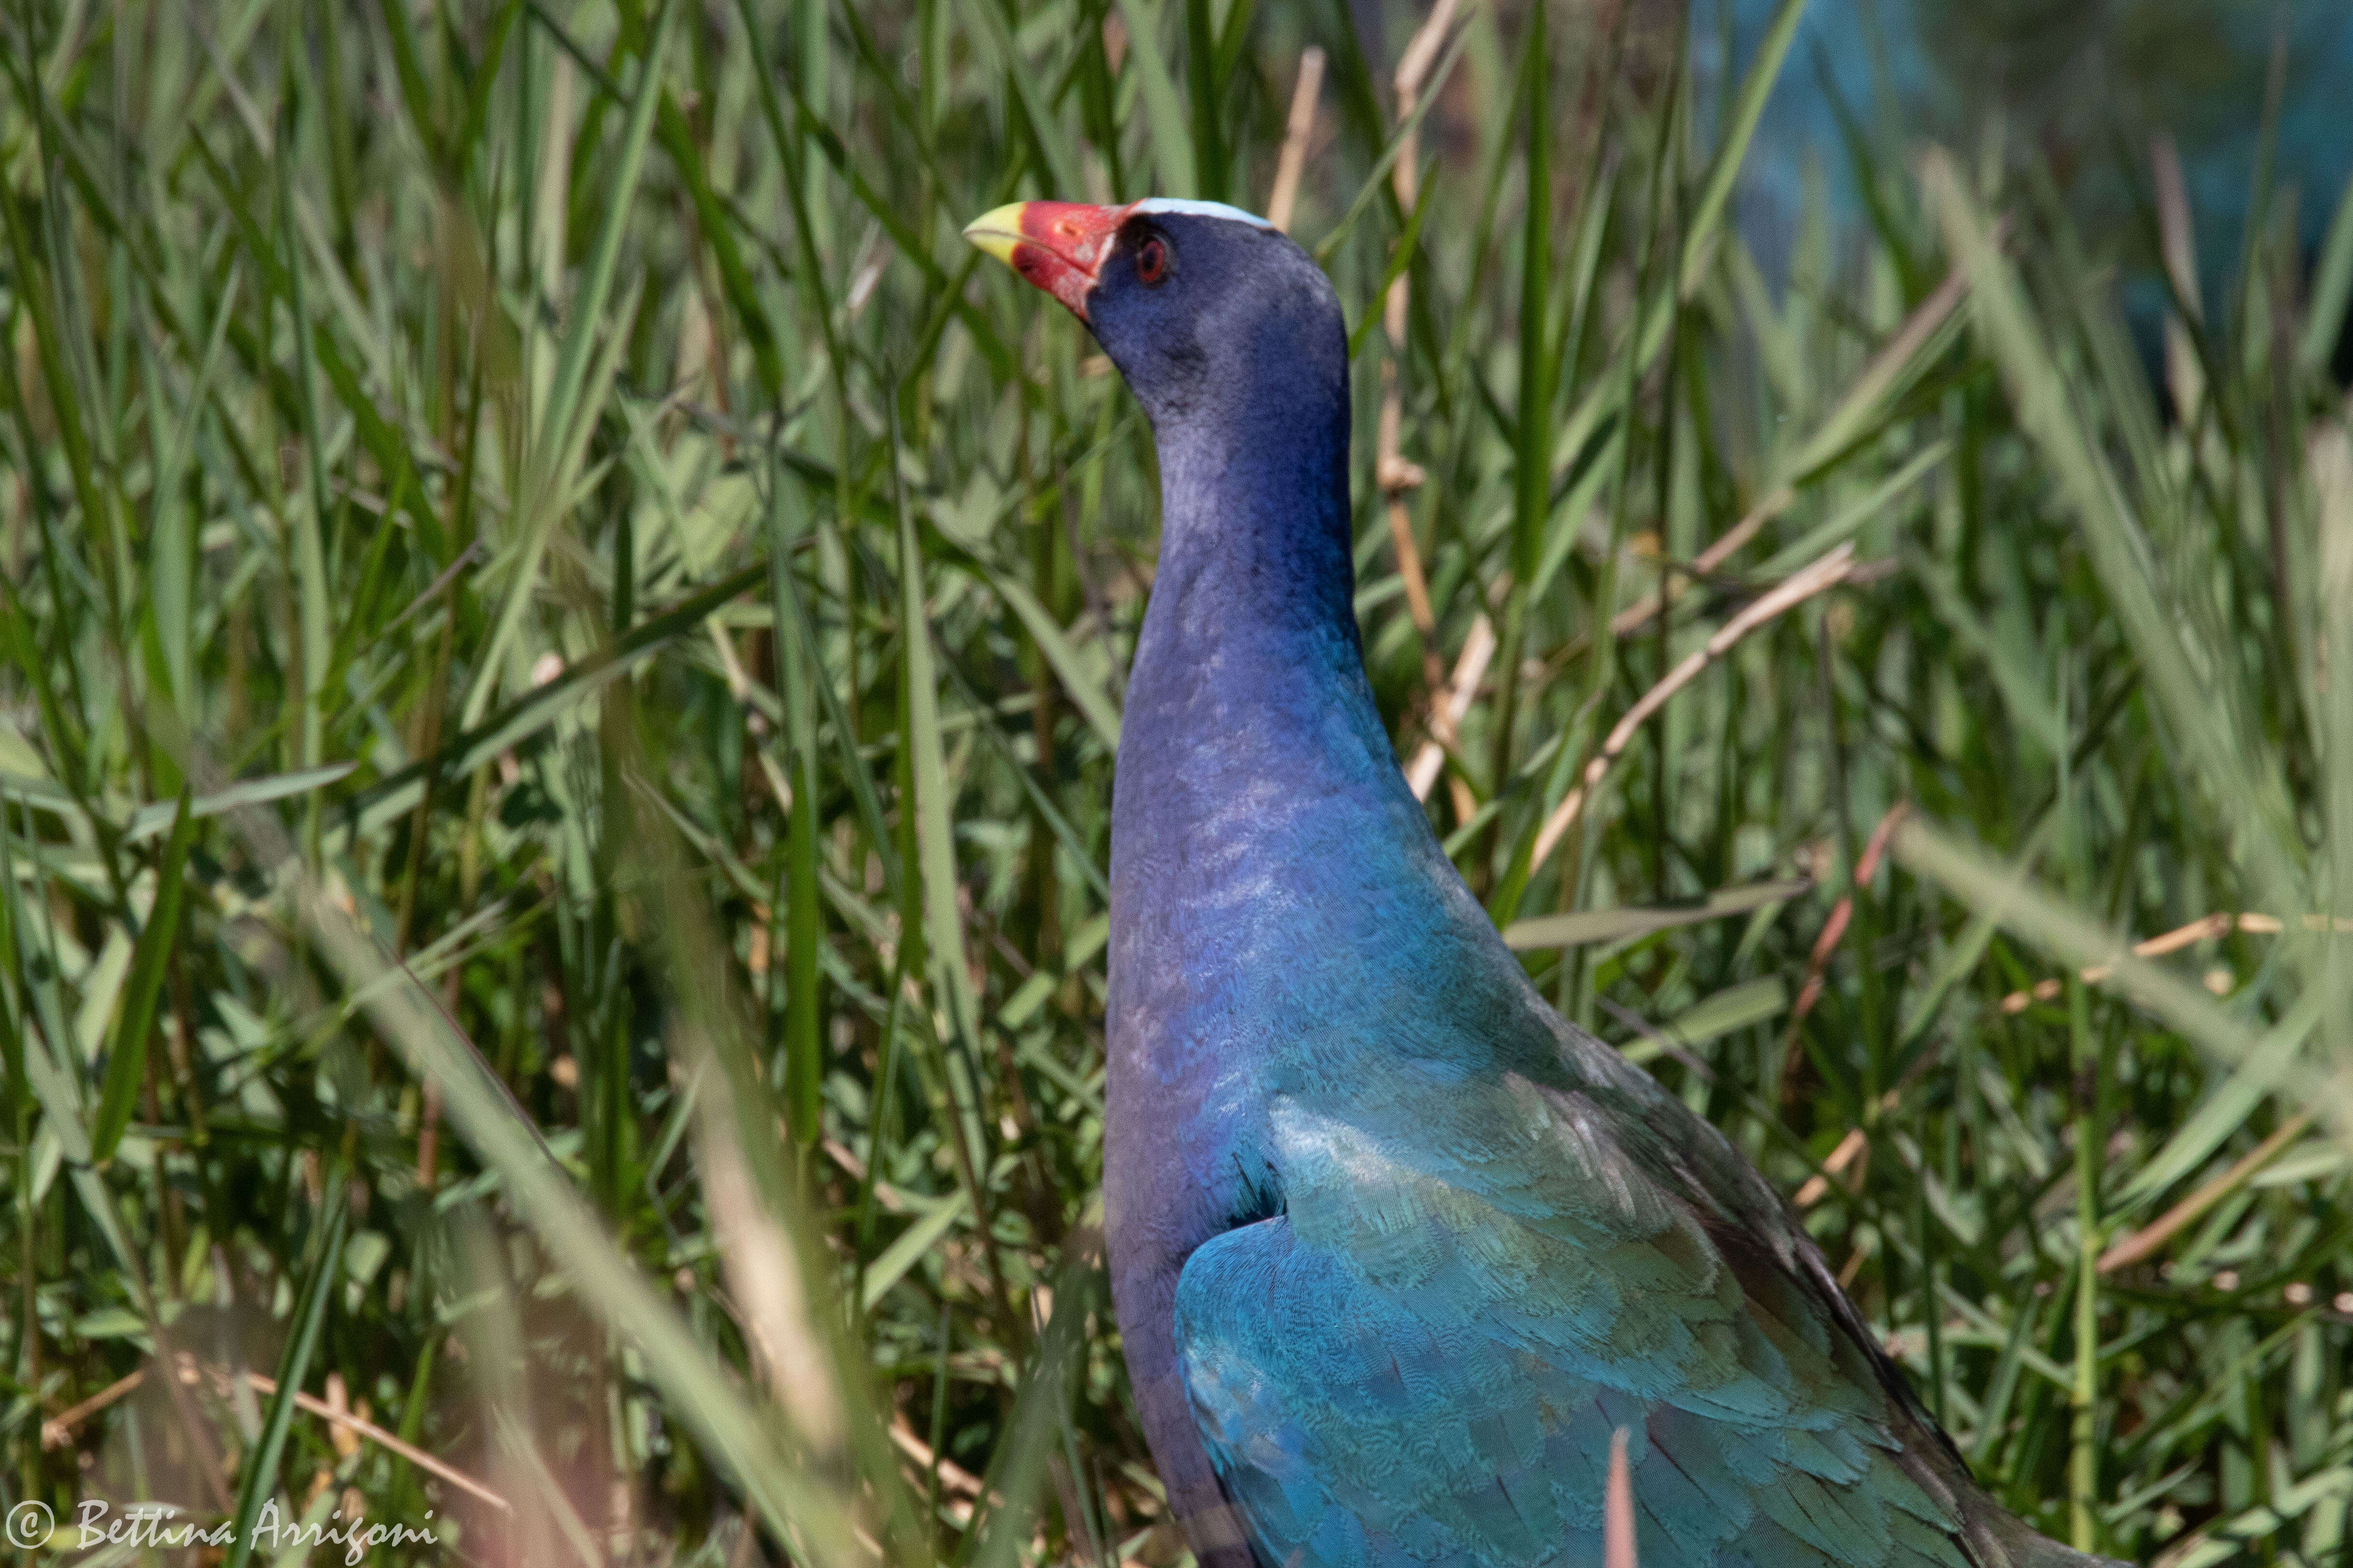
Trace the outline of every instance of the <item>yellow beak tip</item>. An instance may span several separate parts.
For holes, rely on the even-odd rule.
[[[1024,203],[1016,202],[1000,206],[980,216],[965,226],[962,232],[966,240],[977,248],[1009,266],[1015,247],[1022,241],[1021,217]]]

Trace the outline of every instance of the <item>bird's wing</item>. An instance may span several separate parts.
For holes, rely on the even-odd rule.
[[[1628,1081],[1568,1089],[1507,1076],[1419,1098],[1417,1118],[1383,1126],[1359,1096],[1343,1121],[1285,1103],[1276,1113],[1285,1211],[1211,1239],[1187,1261],[1177,1288],[1176,1336],[1198,1425],[1211,1460],[1265,1563],[1295,1568],[1449,1563],[1478,1568],[1600,1561],[1605,1487],[1614,1432],[1625,1430],[1641,1568],[1980,1567],[1996,1557],[1963,1521],[1967,1505],[1918,1448],[1926,1437],[1882,1380],[1883,1371],[1739,1190],[1749,1176],[1729,1147],[1629,1150],[1628,1140],[1681,1138],[1704,1125],[1677,1104],[1654,1125],[1600,1101],[1634,1089]]]

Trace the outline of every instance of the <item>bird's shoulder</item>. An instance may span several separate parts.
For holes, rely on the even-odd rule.
[[[1307,1163],[1344,1145],[1463,1189],[1533,1223],[1548,1212],[1565,1224],[1582,1220],[1623,1236],[1654,1235],[1687,1223],[1759,1236],[1789,1258],[1804,1249],[1804,1235],[1778,1193],[1718,1131],[1646,1071],[1545,1005],[1507,955],[1511,972],[1504,980],[1467,973],[1420,985],[1422,1006],[1388,1006],[1356,1047],[1275,1085],[1277,1160]]]

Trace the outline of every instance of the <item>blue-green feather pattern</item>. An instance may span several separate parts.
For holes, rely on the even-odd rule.
[[[1274,1158],[1283,1173],[1285,1212],[1218,1236],[1190,1255],[1177,1283],[1176,1340],[1200,1437],[1262,1561],[1364,1568],[1385,1564],[1599,1563],[1611,1435],[1625,1428],[1641,1561],[1649,1568],[1831,1563],[1948,1568],[1973,1561],[1955,1494],[1905,1451],[1902,1414],[1866,1351],[1809,1281],[1791,1232],[1729,1207],[1757,1194],[1708,1191],[1731,1152],[1664,1095],[1587,1094],[1501,1072],[1433,1100],[1399,1095],[1389,1117],[1361,1115],[1365,1087],[1330,1110],[1286,1099],[1272,1120]],[[1627,1150],[1612,1133],[1629,1110],[1658,1116],[1662,1131],[1714,1142],[1660,1182],[1641,1163],[1660,1149]]]

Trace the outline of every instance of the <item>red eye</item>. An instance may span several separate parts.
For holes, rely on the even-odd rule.
[[[1138,279],[1147,286],[1156,286],[1166,279],[1167,271],[1167,253],[1165,242],[1156,237],[1146,239],[1136,252],[1135,269]]]

